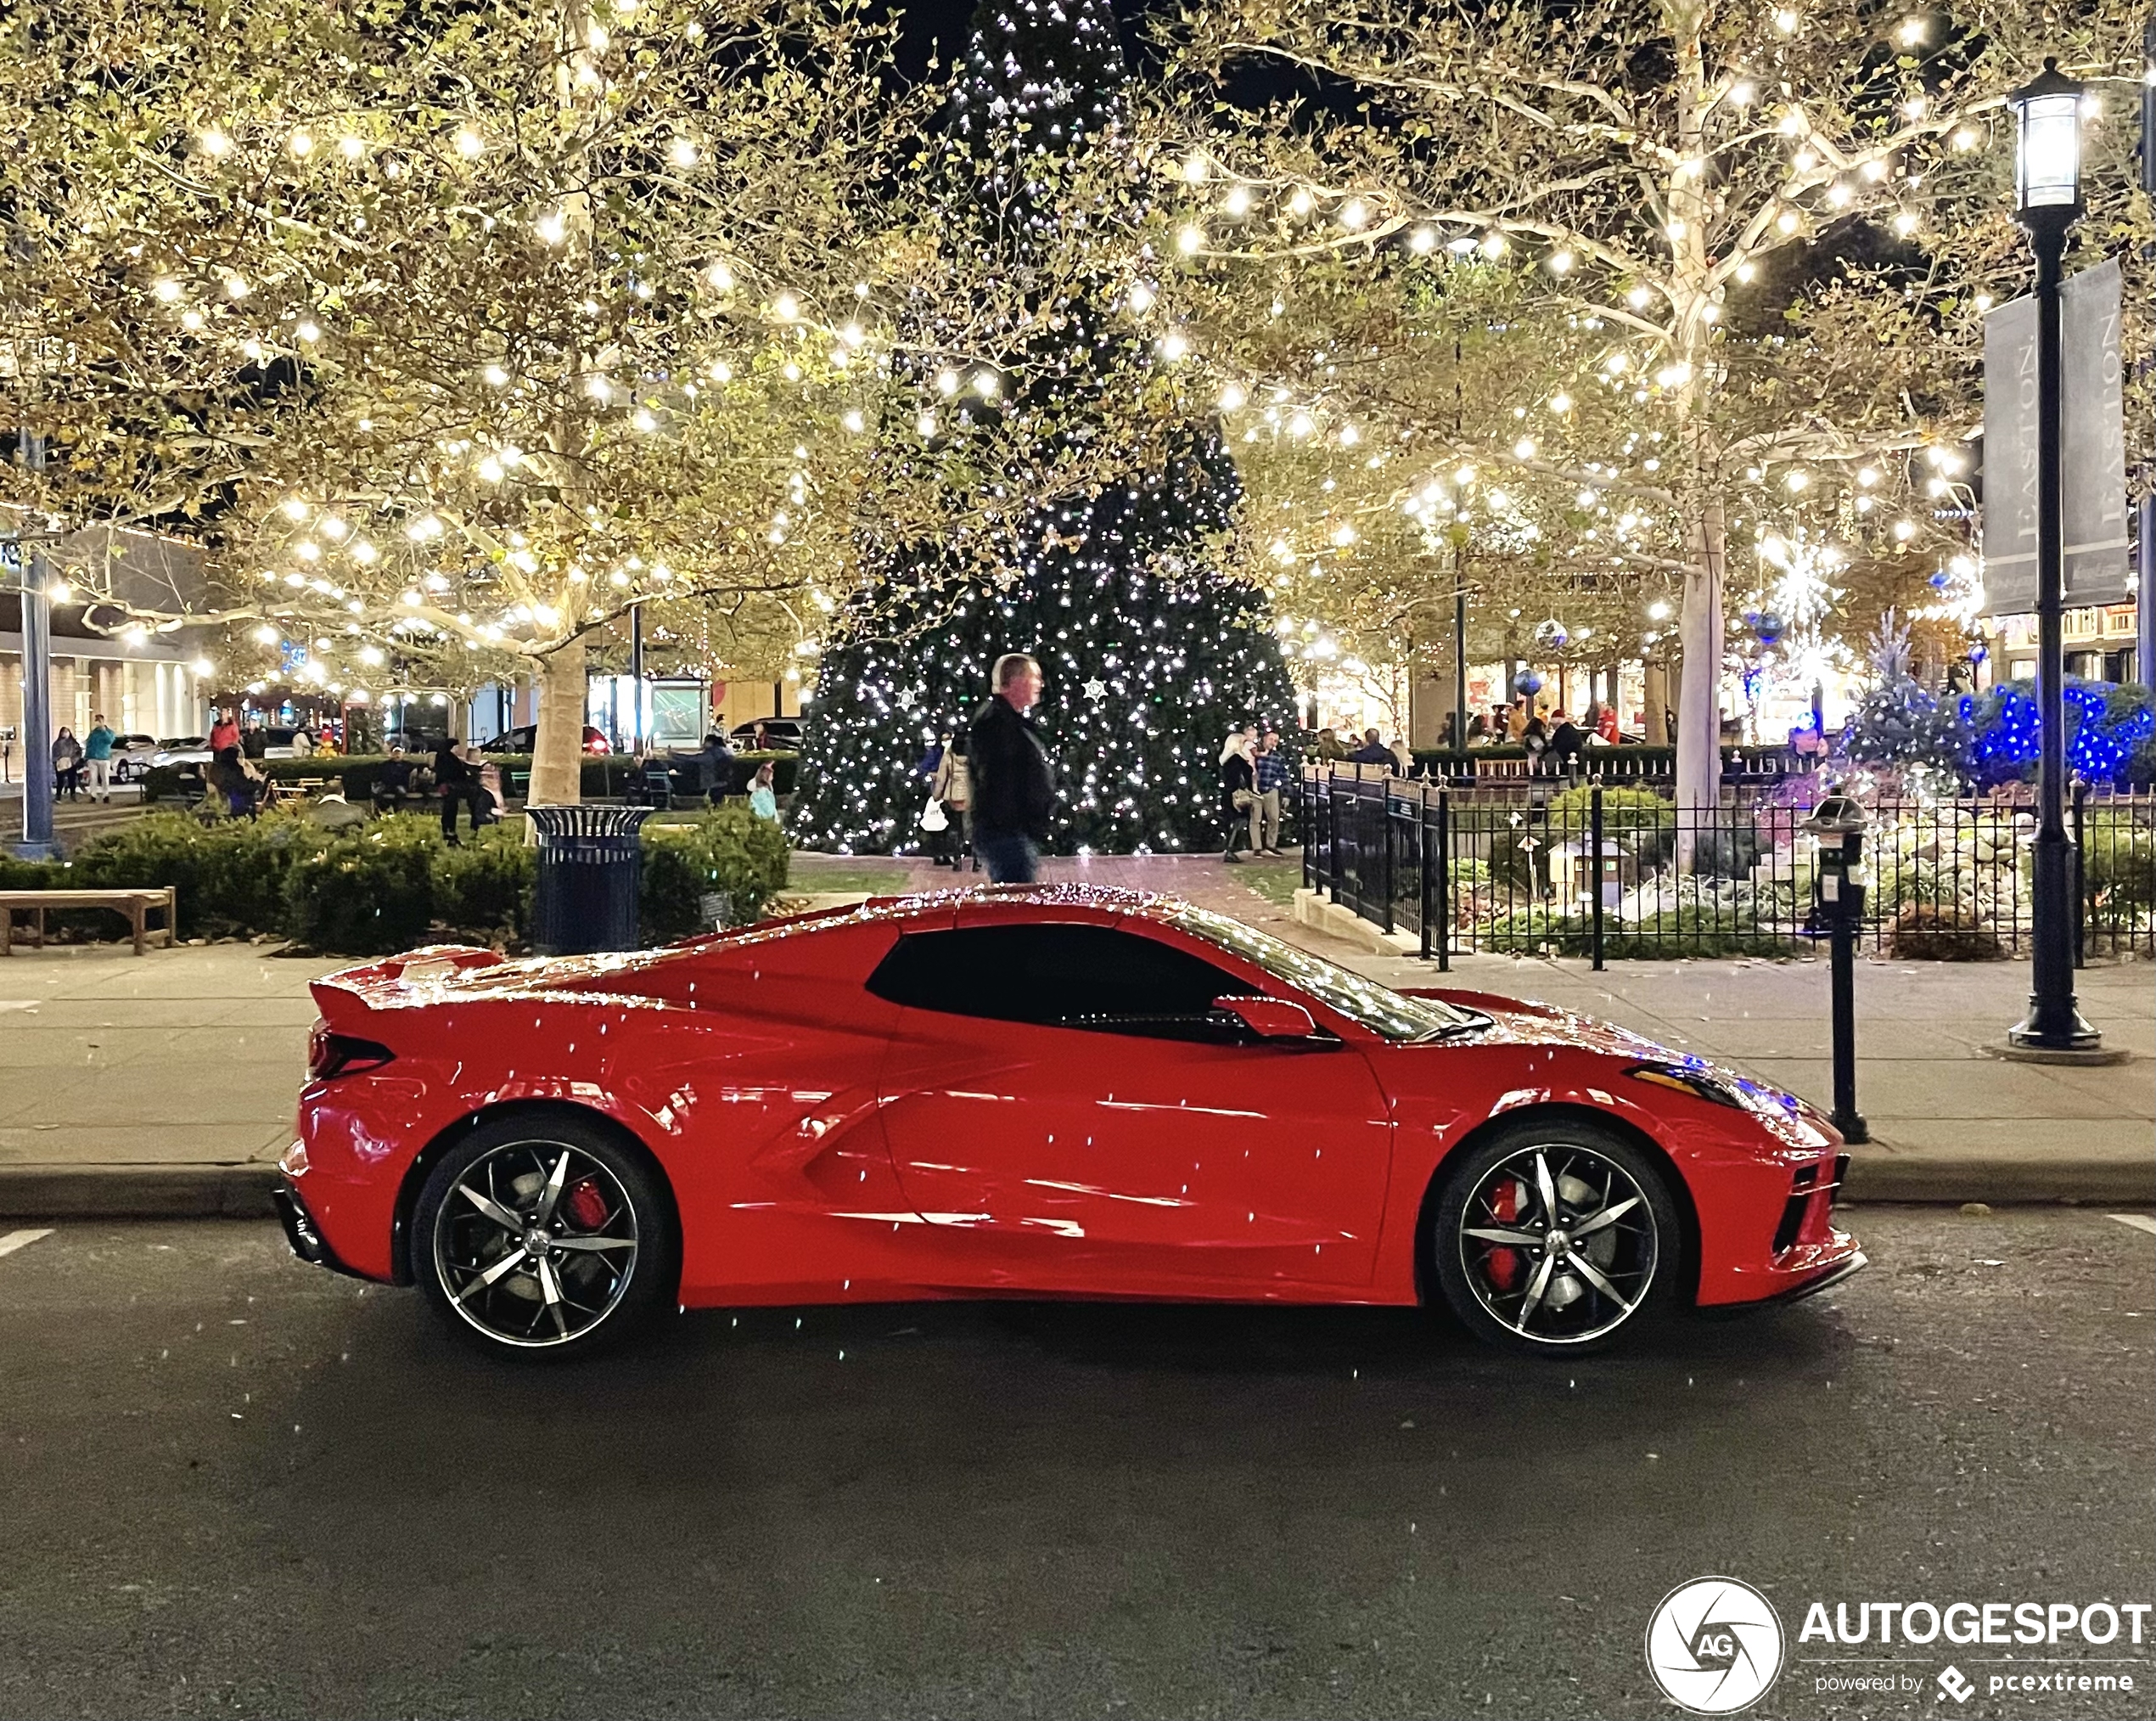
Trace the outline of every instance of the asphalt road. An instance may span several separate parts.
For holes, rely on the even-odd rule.
[[[448,1341],[419,1301],[300,1267],[267,1224],[69,1224],[0,1257],[0,1716],[1615,1717],[1675,1713],[1651,1684],[1641,1648],[1648,1614],[1672,1585],[1710,1572],[1744,1578],[1773,1598],[1788,1636],[1787,1665],[1755,1715],[2147,1716],[2156,1711],[2156,1648],[1897,1650],[1915,1691],[1890,1697],[1822,1696],[1817,1681],[1878,1651],[1796,1640],[1811,1600],[2156,1600],[2156,1237],[2087,1210],[2007,1211],[1987,1218],[1884,1207],[1853,1214],[1875,1267],[1825,1298],[1738,1322],[1685,1323],[1642,1352],[1537,1366],[1486,1353],[1449,1326],[1395,1313],[953,1305],[688,1315],[620,1358],[536,1371],[478,1359]],[[2131,1697],[1994,1697],[1983,1681],[2010,1656],[2069,1655],[2136,1679]],[[1951,1653],[1977,1687],[1958,1707],[1933,1684]]]

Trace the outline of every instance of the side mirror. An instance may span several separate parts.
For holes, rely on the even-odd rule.
[[[1234,1016],[1260,1039],[1305,1040],[1317,1037],[1317,1026],[1308,1010],[1299,1004],[1264,996],[1224,995],[1213,1000],[1213,1009]]]

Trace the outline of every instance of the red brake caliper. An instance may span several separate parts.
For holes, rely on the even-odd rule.
[[[1502,1292],[1509,1292],[1518,1283],[1521,1263],[1518,1251],[1509,1246],[1492,1246],[1484,1258],[1484,1271],[1494,1288]],[[1500,1225],[1512,1225],[1519,1218],[1519,1184],[1508,1178],[1493,1194],[1490,1207],[1492,1221]]]
[[[571,1221],[584,1230],[593,1230],[603,1225],[609,1216],[606,1201],[594,1178],[587,1178],[571,1187],[564,1199],[564,1206]]]

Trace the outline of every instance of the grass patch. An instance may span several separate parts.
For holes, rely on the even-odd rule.
[[[832,858],[796,853],[791,872],[791,888],[796,892],[834,893],[859,891],[872,895],[901,893],[907,889],[912,875],[912,865],[904,859],[872,858]]]
[[[1300,861],[1246,863],[1237,876],[1238,881],[1274,906],[1285,908],[1292,906],[1294,891],[1302,884],[1302,868]]]

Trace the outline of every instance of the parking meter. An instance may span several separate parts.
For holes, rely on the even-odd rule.
[[[1869,822],[1861,806],[1851,796],[1838,795],[1825,798],[1800,828],[1815,835],[1818,846],[1815,889],[1822,920],[1832,929],[1845,925],[1853,930],[1861,920],[1863,892],[1868,882],[1868,872],[1862,860],[1862,843]]]
[[[1862,843],[1869,819],[1853,797],[1836,794],[1823,800],[1801,827],[1816,836],[1818,846],[1816,882],[1817,916],[1829,934],[1833,1101],[1831,1120],[1849,1142],[1868,1142],[1868,1128],[1856,1105],[1853,979],[1854,947],[1861,920],[1868,873],[1862,858]]]

